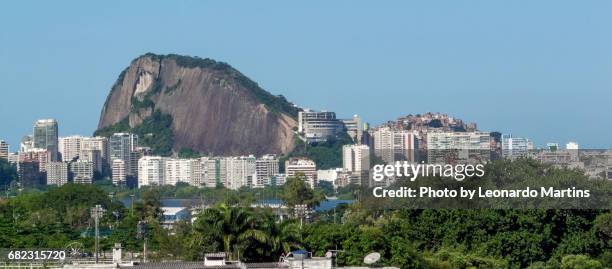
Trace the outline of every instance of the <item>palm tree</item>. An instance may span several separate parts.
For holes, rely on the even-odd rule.
[[[277,255],[289,253],[293,249],[299,249],[301,246],[300,242],[301,234],[299,224],[293,221],[286,221],[278,223],[274,223],[275,230],[273,231],[271,241],[272,248],[273,248]]]
[[[262,223],[259,218],[261,216],[254,214],[252,210],[242,207],[233,207],[222,204],[220,206],[213,208],[206,209],[201,215],[202,221],[198,222],[204,226],[198,229],[203,232],[208,233],[218,238],[222,241],[224,251],[228,254],[230,258],[239,259],[240,252],[250,247],[253,243],[266,244],[269,240],[269,234],[262,228]]]

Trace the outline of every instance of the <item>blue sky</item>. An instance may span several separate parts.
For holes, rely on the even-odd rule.
[[[183,1],[52,1],[3,3],[0,9],[0,138],[8,140],[14,151],[21,136],[31,132],[31,124],[38,118],[56,117],[60,123],[60,135],[82,134],[90,135],[96,127],[102,105],[112,84],[132,59],[147,52],[184,54],[211,58],[230,63],[272,93],[285,95],[288,99],[304,107],[332,110],[344,117],[357,113],[374,125],[406,114],[439,111],[470,121],[477,121],[481,130],[495,130],[530,137],[539,145],[552,141],[563,143],[574,139],[584,147],[597,148],[612,147],[612,31],[612,1],[444,1]]]

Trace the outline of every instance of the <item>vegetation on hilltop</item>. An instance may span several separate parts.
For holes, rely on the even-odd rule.
[[[199,68],[216,70],[225,72],[234,79],[241,85],[250,91],[255,96],[257,100],[265,105],[271,111],[275,113],[285,113],[296,119],[299,109],[290,102],[282,95],[274,95],[263,89],[255,82],[247,77],[227,63],[213,60],[208,58],[193,57],[174,54],[160,55],[148,53],[140,57],[150,57],[158,62],[164,59],[164,58],[174,60],[178,66],[189,68]]]
[[[181,148],[178,152],[177,154],[179,158],[199,158],[206,155],[203,153],[194,151],[193,149],[187,148]]]
[[[171,155],[174,142],[174,135],[171,128],[172,122],[172,118],[170,115],[161,113],[158,109],[152,115],[144,120],[140,125],[133,129],[134,132],[139,135],[139,143],[144,146],[151,147],[152,153],[156,155],[168,156]]]
[[[110,137],[113,133],[124,132],[129,132],[137,134],[139,137],[139,145],[142,146],[150,147],[154,155],[169,156],[172,154],[172,149],[174,142],[174,135],[172,131],[172,117],[157,110],[152,113],[150,117],[145,118],[141,124],[134,128],[130,128],[127,118],[113,125],[105,127],[96,131],[93,136],[99,136]]]
[[[338,167],[342,167],[342,147],[345,145],[353,144],[353,141],[349,135],[345,132],[341,132],[337,137],[328,137],[327,141],[323,142],[310,143],[306,143],[302,140],[296,137],[295,140],[295,149],[280,160],[282,166],[284,167],[284,161],[292,157],[307,157],[316,162],[317,169],[321,170],[334,168]]]
[[[95,136],[108,137],[112,136],[114,133],[129,132],[131,129],[129,125],[129,120],[127,117],[122,120],[112,125],[104,127],[95,131],[93,135]]]

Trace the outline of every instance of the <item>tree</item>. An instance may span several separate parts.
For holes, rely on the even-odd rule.
[[[612,240],[612,213],[607,213],[598,216],[595,221],[594,227],[598,233],[600,233],[604,238],[605,239]]]
[[[231,207],[223,204],[217,207],[206,209],[198,218],[195,225],[195,230],[204,235],[211,235],[222,243],[223,251],[229,254],[231,258],[239,259],[241,251],[243,253],[248,248],[250,243],[266,243],[270,240],[269,235],[260,229],[260,223],[255,214],[250,210],[243,207]],[[247,259],[254,257],[243,257]]]
[[[156,189],[151,189],[142,193],[142,198],[144,210],[144,217],[149,220],[158,220],[163,214],[161,207],[161,193],[159,189],[155,188]]]
[[[598,261],[590,258],[584,255],[569,255],[562,258],[561,265],[561,269],[603,269],[602,264]]]
[[[299,224],[291,221],[276,222],[273,216],[268,220],[274,230],[271,231],[271,241],[272,249],[278,254],[285,254],[290,252],[291,250],[301,248],[300,237],[300,233]]]
[[[4,186],[9,185],[12,181],[16,181],[17,179],[17,171],[15,166],[11,164],[6,160],[2,158],[0,158],[0,186]]]
[[[323,201],[324,195],[321,193],[317,193],[308,186],[305,181],[306,177],[302,174],[298,174],[294,177],[288,178],[285,184],[282,189],[281,198],[291,209],[296,205],[306,204],[311,207],[319,204],[322,199]]]
[[[181,158],[197,158],[201,157],[201,154],[198,152],[190,148],[181,148],[178,153],[178,157]]]
[[[316,164],[318,169],[329,169],[342,166],[342,149],[344,145],[348,145],[354,143],[351,137],[344,131],[342,131],[336,136],[329,136],[325,142],[306,143],[297,137],[295,140],[296,145],[293,151],[289,153],[287,157],[297,157],[301,156],[311,158]]]

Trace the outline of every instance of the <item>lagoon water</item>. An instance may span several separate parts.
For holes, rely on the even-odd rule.
[[[168,199],[162,199],[161,203],[163,207],[189,207],[201,204],[201,201],[197,199],[178,199],[170,198]],[[345,200],[332,199],[328,200],[323,200],[320,205],[315,208],[315,211],[320,212],[330,210],[336,207],[341,204],[351,204],[354,200]],[[260,204],[279,205],[283,202],[278,199],[268,199],[266,200],[261,200],[256,203]],[[128,197],[121,201],[128,209],[131,205],[131,199]]]

